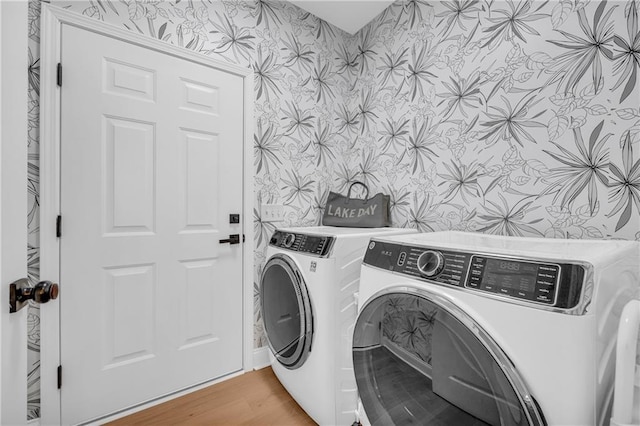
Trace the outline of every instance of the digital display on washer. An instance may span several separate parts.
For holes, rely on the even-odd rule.
[[[481,284],[481,288],[494,287],[498,286],[503,289],[508,290],[518,290],[524,293],[534,293],[537,275],[537,265],[491,258],[487,260]]]
[[[559,265],[530,262],[493,257],[473,255],[466,287],[484,291],[518,298],[545,304],[553,304],[555,300],[556,289],[559,275]]]
[[[305,252],[314,252],[318,250],[322,250],[322,246],[325,244],[325,239],[321,237],[309,236],[304,236],[302,239],[300,251]]]

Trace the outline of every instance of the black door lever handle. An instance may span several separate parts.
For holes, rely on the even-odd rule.
[[[239,234],[231,234],[228,239],[223,239],[219,240],[219,243],[223,244],[224,243],[228,243],[232,245],[235,244],[239,244],[240,242],[240,238]]]

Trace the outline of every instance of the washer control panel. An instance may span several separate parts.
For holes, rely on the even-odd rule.
[[[584,267],[578,264],[528,259],[499,254],[469,252],[455,249],[421,246],[410,246],[374,240],[370,242],[364,258],[364,264],[441,285],[451,286],[524,301],[531,303],[561,308],[573,308],[579,303],[582,290],[585,272]]]
[[[556,299],[561,267],[557,264],[532,262],[501,257],[472,255],[468,276],[465,282],[465,287],[476,289],[483,291],[509,296],[545,304],[553,305]]]
[[[327,257],[335,239],[335,237],[329,236],[322,236],[306,234],[294,233],[284,231],[276,230],[270,240],[270,245],[276,247],[282,248],[296,252],[300,252],[320,257]]]

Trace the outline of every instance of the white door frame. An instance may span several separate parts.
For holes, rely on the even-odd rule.
[[[253,368],[253,225],[253,113],[254,95],[253,70],[219,61],[197,53],[181,48],[62,9],[42,2],[41,42],[40,169],[40,231],[41,255],[40,259],[41,275],[44,279],[59,280],[60,272],[59,264],[60,258],[59,241],[56,237],[56,219],[60,211],[60,89],[57,85],[57,66],[61,57],[61,30],[63,25],[69,25],[123,41],[232,74],[243,78],[244,98],[243,165],[244,169],[242,222],[246,240],[243,246],[243,370],[248,371]],[[64,299],[64,283],[60,282],[60,298],[41,307],[41,424],[57,424],[61,420],[60,393],[57,387],[57,368],[60,362],[59,302]],[[62,81],[64,86],[64,67]]]
[[[27,307],[16,313],[9,314],[9,286],[13,281],[27,276],[27,116],[27,24],[28,9],[26,1],[0,1],[0,188],[0,301],[2,308],[0,314],[0,424],[27,424]]]

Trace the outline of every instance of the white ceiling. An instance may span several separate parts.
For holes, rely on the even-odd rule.
[[[395,1],[393,0],[290,0],[290,2],[326,21],[353,35],[368,23],[391,4]]]

